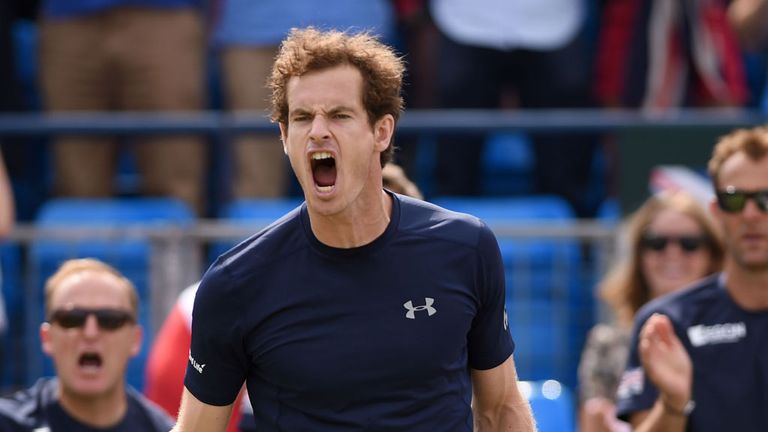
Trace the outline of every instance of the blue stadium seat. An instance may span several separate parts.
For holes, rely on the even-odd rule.
[[[476,197],[438,196],[431,200],[434,203],[451,210],[472,214],[489,222],[546,220],[550,222],[568,223],[575,220],[575,215],[568,202],[559,196],[549,195],[529,195],[527,196],[495,197]]]
[[[526,134],[518,132],[514,133],[491,133],[486,140],[481,161],[482,165],[481,187],[484,195],[521,195],[530,194],[534,192],[533,177],[534,156],[531,149],[531,144]]]
[[[519,388],[530,404],[539,432],[575,432],[575,408],[573,396],[569,388],[556,380],[539,380],[537,381],[522,381],[518,383]]]
[[[597,212],[597,219],[601,221],[608,222],[616,222],[620,221],[622,216],[621,211],[620,205],[618,199],[614,198],[606,198],[600,205]]]
[[[515,342],[515,360],[520,380],[543,380],[556,376],[560,379],[571,381],[575,384],[575,366],[578,362],[580,351],[573,349],[574,341],[578,339],[570,327],[578,320],[568,302],[540,300],[526,301],[516,301],[507,299],[506,305],[510,331]]]
[[[497,236],[505,268],[506,300],[511,331],[517,344],[516,357],[520,375],[524,379],[557,379],[570,386],[576,385],[576,366],[585,335],[593,323],[594,300],[584,274],[580,243],[573,239],[514,238]],[[497,224],[523,225],[530,222],[566,226],[577,222],[573,210],[565,200],[556,196],[529,196],[525,197],[494,197],[486,198],[438,197],[432,201],[446,208],[475,215],[493,227]]]
[[[293,197],[287,198],[263,199],[244,199],[236,200],[223,207],[219,215],[221,220],[244,225],[251,225],[255,227],[263,227],[278,219],[298,206],[303,202],[303,198]],[[224,252],[235,245],[238,242],[218,242],[212,245],[209,254],[209,258],[211,262]]]
[[[128,365],[128,383],[139,389],[143,388],[144,370],[144,359],[151,343],[149,274],[150,266],[150,242],[146,240],[95,240],[86,238],[75,242],[44,240],[33,242],[30,251],[30,266],[38,278],[36,285],[41,296],[44,281],[54,272],[64,260],[72,258],[91,257],[105,261],[119,270],[135,284],[140,297],[140,310],[139,321],[146,329],[141,354]],[[168,198],[123,198],[119,199],[52,199],[41,208],[35,223],[38,228],[61,227],[118,227],[139,226],[143,227],[188,226],[196,219],[193,213],[183,202]],[[35,361],[35,354],[40,352],[38,337],[28,337],[27,343],[33,344],[26,350],[30,359],[27,380],[31,381],[42,373],[50,375],[53,371],[50,360]],[[42,301],[37,305],[32,305],[27,310],[28,315],[27,324],[30,329],[43,319]]]

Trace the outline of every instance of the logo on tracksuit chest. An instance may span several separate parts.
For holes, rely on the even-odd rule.
[[[425,297],[425,304],[416,306],[414,306],[412,301],[410,300],[404,303],[403,305],[407,312],[405,313],[406,318],[411,319],[416,319],[416,312],[426,312],[427,316],[431,316],[437,313],[437,309],[433,306],[435,301],[434,298]]]

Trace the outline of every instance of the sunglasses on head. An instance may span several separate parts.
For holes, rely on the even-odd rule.
[[[723,190],[717,191],[716,195],[719,208],[724,211],[730,213],[734,213],[741,212],[749,199],[753,199],[758,208],[763,212],[768,212],[768,189],[756,191],[746,191],[738,190],[731,186]]]
[[[96,309],[75,308],[71,309],[58,309],[53,312],[50,317],[49,322],[56,324],[66,329],[77,328],[84,326],[88,316],[93,315],[95,316],[100,329],[105,330],[116,330],[129,323],[134,323],[135,319],[132,313],[123,310],[115,309]]]
[[[692,253],[707,245],[709,239],[705,236],[664,236],[660,235],[646,234],[641,238],[641,246],[646,249],[658,252],[665,250],[670,243],[677,243],[683,252]]]

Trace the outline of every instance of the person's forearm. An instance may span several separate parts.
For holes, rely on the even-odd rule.
[[[474,413],[474,432],[498,432],[502,431],[527,432],[535,432],[536,429],[529,403],[525,400],[515,404],[509,404],[500,406],[493,410],[476,410]]]
[[[687,415],[682,412],[682,409],[673,408],[666,404],[659,397],[653,407],[641,421],[637,422],[632,419],[633,429],[636,432],[684,432],[687,424]]]
[[[0,239],[9,233],[13,226],[15,218],[15,211],[13,194],[2,153],[0,153]]]

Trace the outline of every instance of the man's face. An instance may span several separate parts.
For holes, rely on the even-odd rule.
[[[768,212],[760,210],[754,199],[748,199],[742,211],[726,212],[715,203],[712,204],[712,211],[722,225],[729,254],[734,263],[744,269],[757,271],[768,270]],[[764,157],[757,161],[748,158],[743,152],[739,152],[727,159],[723,165],[720,172],[718,190],[721,191],[730,188],[740,191],[751,192],[768,189],[768,157]]]
[[[131,310],[129,288],[113,275],[100,272],[86,271],[73,274],[65,278],[55,290],[50,300],[50,323],[44,323],[41,327],[42,350],[53,359],[61,385],[61,391],[82,397],[94,397],[123,389],[125,369],[130,358],[139,353],[142,335],[141,328],[132,321],[121,321],[119,317],[128,315],[135,319],[135,311]],[[99,310],[102,317],[98,321],[94,310]],[[76,319],[84,315],[84,310],[87,315],[84,321]]]
[[[371,126],[362,102],[362,76],[356,68],[346,65],[311,72],[291,78],[287,87],[287,95],[289,111],[287,124],[280,124],[284,148],[304,192],[305,198],[311,210],[327,216],[337,214],[355,205],[365,202],[365,197],[372,193],[381,194],[381,176],[380,153],[387,148],[394,128],[394,119],[388,115]]]

